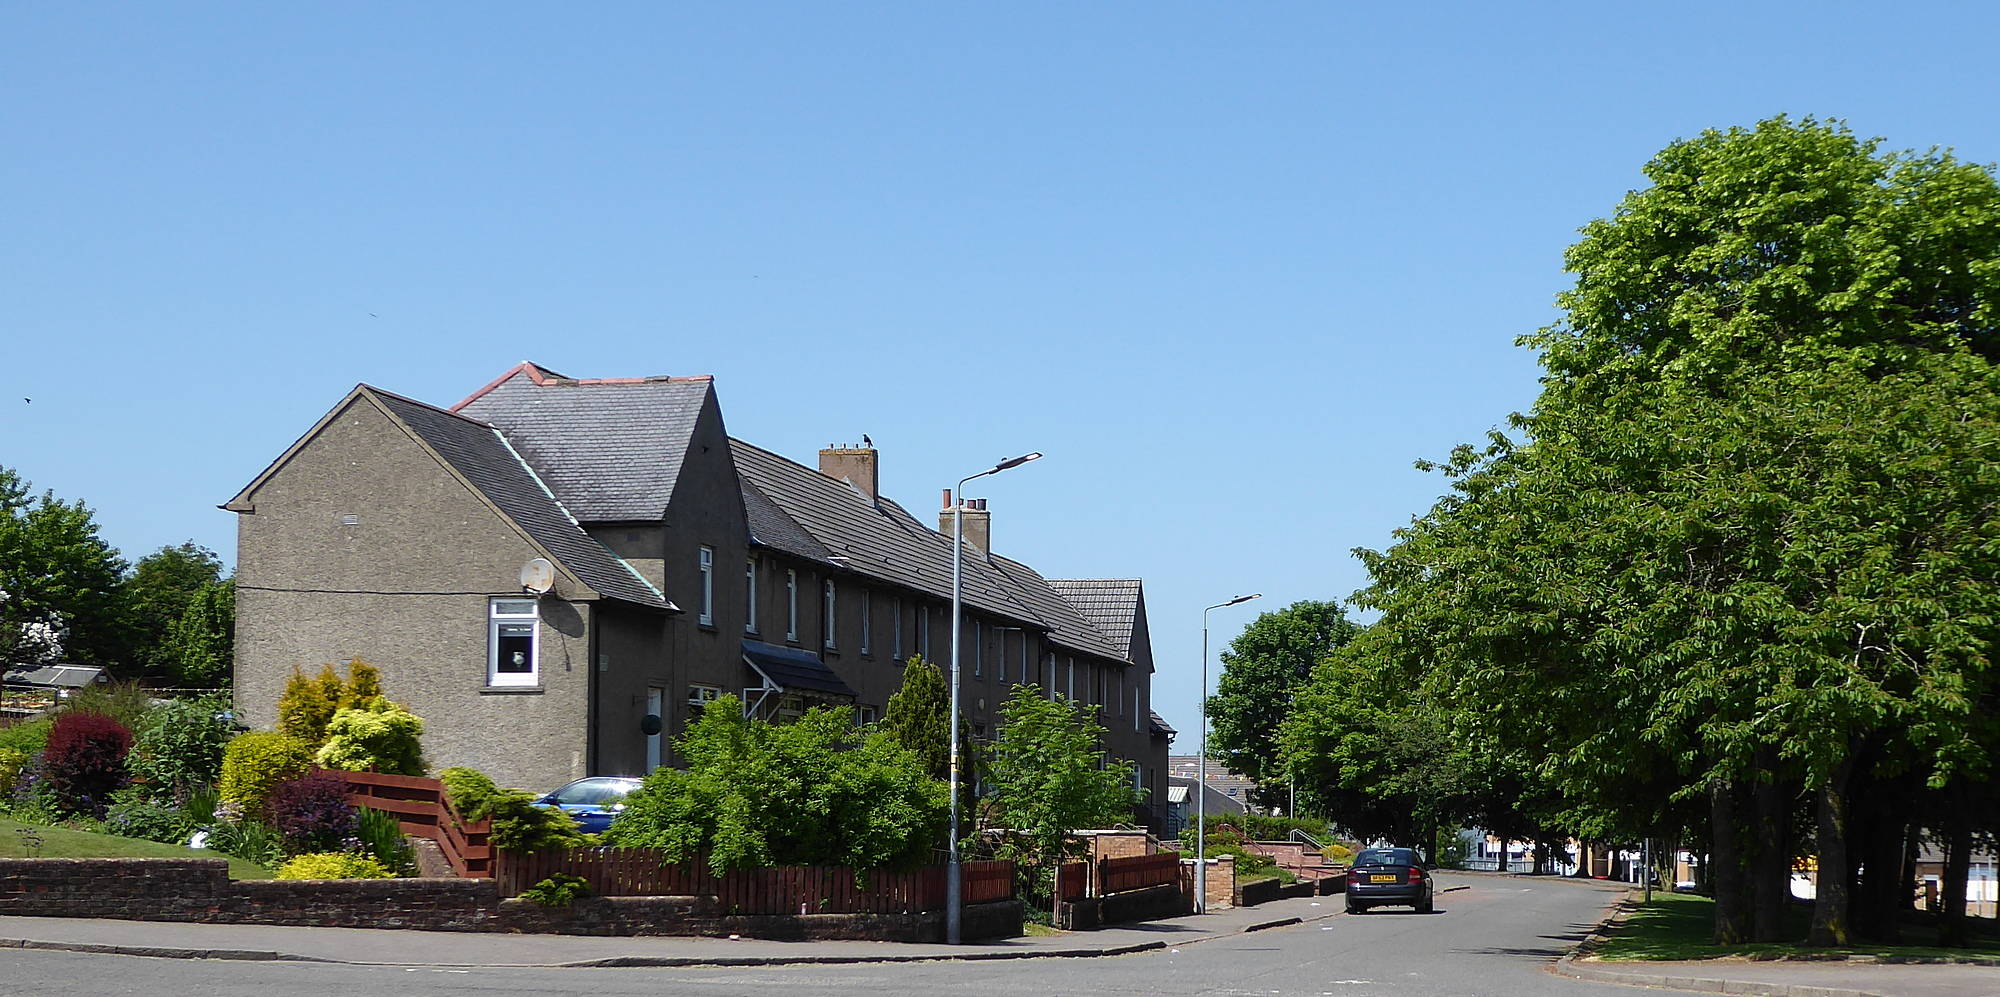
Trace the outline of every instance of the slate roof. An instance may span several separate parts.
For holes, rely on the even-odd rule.
[[[765,494],[739,473],[739,482],[752,544],[781,551],[831,566],[839,563],[832,560],[831,553],[782,510]]]
[[[755,492],[771,505],[754,513],[767,518],[772,512],[789,519],[797,531],[813,541],[822,552],[817,558],[859,574],[948,599],[951,589],[951,540],[917,522],[899,505],[888,499],[873,500],[853,486],[743,441],[731,439],[732,455],[748,496]],[[963,600],[970,608],[1032,623],[1046,621],[1015,599],[1007,582],[982,569],[979,555],[969,549],[963,559]],[[785,532],[782,527],[753,520],[752,529],[760,542]],[[791,550],[782,543],[772,543],[780,550]],[[746,498],[746,514],[753,511]]]
[[[1178,731],[1172,727],[1155,711],[1149,711],[1149,729],[1152,734],[1163,734],[1169,737],[1176,735]]]
[[[602,595],[652,607],[673,608],[663,595],[582,528],[496,428],[467,417],[366,386],[362,388],[420,437],[492,503],[586,585]]]
[[[1121,651],[1121,656],[1129,658],[1136,617],[1142,595],[1142,588],[1140,579],[1049,579],[1048,584]]]
[[[665,516],[694,427],[713,389],[709,377],[658,377],[623,379],[570,379],[525,362],[451,410],[500,428],[574,516],[584,521],[657,521]]]

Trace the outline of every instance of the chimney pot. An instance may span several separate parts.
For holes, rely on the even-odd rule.
[[[954,509],[947,489],[944,508],[939,514],[939,531],[949,537],[953,535],[955,512],[958,518],[965,542],[982,553],[990,553],[990,513],[985,508],[985,499],[968,500],[960,496],[960,507]]]

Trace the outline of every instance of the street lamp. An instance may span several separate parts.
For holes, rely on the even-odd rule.
[[[1205,772],[1207,735],[1209,726],[1207,710],[1208,688],[1208,613],[1216,609],[1224,608],[1260,598],[1261,592],[1239,596],[1204,609],[1202,667],[1202,683],[1200,717],[1201,724],[1196,787],[1195,792],[1197,804],[1196,913],[1206,913],[1206,885],[1207,875],[1205,851],[1205,797],[1206,793]]]
[[[962,872],[959,854],[959,794],[961,761],[960,728],[960,673],[962,604],[963,488],[971,480],[998,473],[1041,458],[1040,451],[1002,460],[993,467],[959,480],[953,494],[953,515],[950,704],[950,767],[949,771],[950,815],[947,867],[946,927],[948,944],[960,944],[962,935]]]

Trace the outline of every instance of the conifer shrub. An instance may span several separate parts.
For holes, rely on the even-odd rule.
[[[326,736],[314,759],[321,767],[352,771],[369,771],[412,776],[422,775],[425,769],[420,742],[423,726],[422,719],[378,695],[357,707],[337,709],[326,728]]]
[[[453,808],[466,820],[491,819],[490,843],[496,848],[520,852],[532,852],[547,849],[576,847],[585,843],[585,837],[572,818],[558,808],[534,806],[535,796],[525,791],[498,787],[490,778],[474,769],[457,767],[444,770],[439,775]]]
[[[357,708],[376,698],[385,695],[380,679],[379,670],[356,657],[348,663],[348,678],[342,689],[337,705],[341,708]]]
[[[297,667],[278,699],[276,730],[304,742],[314,749],[324,742],[326,729],[339,705],[345,687],[330,665],[324,665],[317,676],[308,677]]]
[[[130,731],[122,724],[108,716],[94,713],[64,713],[58,716],[50,732],[44,755],[45,771],[58,808],[65,812],[101,817],[111,801],[111,794],[123,786],[127,778],[126,759],[132,740]]]
[[[278,731],[243,733],[229,741],[224,751],[219,788],[221,799],[246,815],[262,819],[270,793],[280,784],[304,775],[311,767],[314,749],[312,744]]]

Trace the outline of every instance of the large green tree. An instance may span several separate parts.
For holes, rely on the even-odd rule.
[[[1545,392],[1515,430],[1439,463],[1453,490],[1382,552],[1361,552],[1372,579],[1360,602],[1379,611],[1384,660],[1422,663],[1423,683],[1452,716],[1562,794],[1572,826],[1632,834],[1693,829],[1707,834],[1724,942],[1781,931],[1788,858],[1809,848],[1821,863],[1813,940],[1846,941],[1856,892],[1890,906],[1917,801],[1952,792],[1978,797],[1992,786],[1996,553],[2000,522],[2000,386],[1990,362],[2000,347],[2000,188],[1989,171],[1938,153],[1889,155],[1837,125],[1779,119],[1673,144],[1646,166],[1650,184],[1590,227],[1567,257],[1577,285],[1561,299],[1566,319],[1525,342],[1542,353]]]
[[[1289,773],[1282,764],[1277,743],[1278,728],[1291,710],[1295,694],[1308,681],[1315,665],[1352,639],[1357,629],[1336,602],[1300,601],[1276,611],[1260,614],[1221,652],[1223,668],[1207,708],[1211,726],[1211,753],[1228,768],[1259,784],[1260,803],[1281,802]]]
[[[134,643],[134,664],[154,674],[175,674],[180,670],[170,647],[172,628],[181,621],[190,604],[207,587],[217,584],[222,578],[222,563],[214,552],[191,541],[161,549],[138,560],[122,587]]]
[[[178,617],[169,626],[161,657],[176,682],[190,688],[216,688],[230,685],[233,677],[233,650],[235,611],[235,584],[233,580],[207,583],[198,589]]]
[[[131,631],[123,610],[121,579],[126,565],[117,552],[101,539],[92,511],[81,502],[58,500],[51,491],[32,498],[29,486],[15,472],[0,467],[0,593],[0,654],[14,661],[65,661],[126,669]]]

